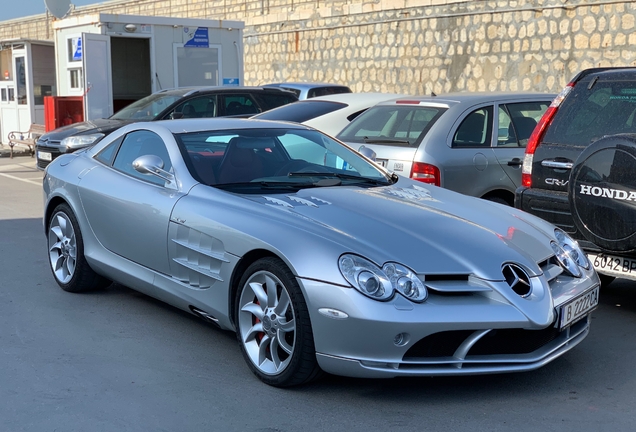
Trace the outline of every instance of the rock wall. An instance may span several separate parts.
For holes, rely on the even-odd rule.
[[[215,0],[118,0],[76,9],[72,14],[104,13],[240,20],[245,21],[245,81],[249,86],[275,81],[330,81],[349,85],[356,91],[382,91],[415,94],[461,91],[530,90],[558,92],[578,70],[594,66],[623,66],[636,64],[636,1],[588,0],[523,0],[501,1],[431,0],[321,0],[311,1],[289,0]],[[0,40],[9,38],[52,39],[51,18],[42,15],[0,23]]]

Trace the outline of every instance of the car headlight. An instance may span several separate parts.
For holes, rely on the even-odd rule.
[[[384,301],[393,297],[395,290],[411,301],[420,302],[425,301],[428,295],[426,288],[420,279],[409,269],[401,264],[393,263],[387,263],[381,268],[368,260],[356,255],[346,254],[341,256],[338,263],[340,271],[348,282],[361,293],[373,299]]]
[[[65,138],[61,141],[61,145],[67,148],[67,150],[74,150],[91,145],[106,135],[102,133],[93,133],[95,134],[78,135]]]
[[[557,242],[551,242],[551,246],[559,262],[572,276],[579,277],[581,276],[581,272],[579,268],[590,269],[590,264],[584,252],[580,248],[577,242],[560,229],[556,228],[554,232]]]

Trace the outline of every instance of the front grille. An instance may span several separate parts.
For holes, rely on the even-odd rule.
[[[496,329],[491,331],[482,337],[470,350],[468,355],[494,355],[517,354],[527,354],[533,352],[557,338],[560,333],[558,329],[551,326],[541,330],[507,329]]]
[[[435,333],[423,338],[412,346],[404,355],[403,360],[419,358],[442,357],[449,357],[453,355],[457,349],[464,341],[468,337],[475,331],[472,330],[458,330],[454,331],[446,331]]]
[[[59,150],[53,148],[49,148],[45,147],[37,150],[41,151],[45,151],[51,153],[52,159],[51,161],[47,161],[37,158],[37,167],[41,169],[45,169],[50,163],[53,160],[58,157],[62,154]]]

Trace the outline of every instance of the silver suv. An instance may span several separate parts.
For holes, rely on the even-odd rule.
[[[513,206],[515,189],[521,185],[521,168],[527,142],[535,126],[556,95],[541,93],[492,93],[461,93],[424,97],[405,97],[381,103],[369,109],[354,120],[338,134],[337,138],[357,149],[368,148],[375,152],[376,162],[396,173],[420,181]]]

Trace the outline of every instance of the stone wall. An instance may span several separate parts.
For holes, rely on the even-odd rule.
[[[73,14],[102,12],[122,14],[241,20],[245,21],[245,84],[256,85],[268,82],[297,80],[326,81],[348,84],[356,91],[383,91],[416,94],[455,91],[533,90],[558,92],[577,71],[587,67],[636,65],[636,1],[590,0],[523,0],[501,1],[431,0],[238,0],[147,0],[127,1],[118,0],[77,9]],[[49,20],[43,15],[0,23],[0,39],[21,37],[35,39],[53,39]]]

